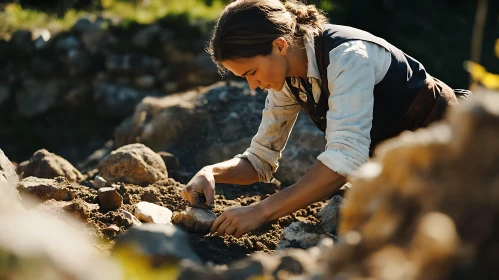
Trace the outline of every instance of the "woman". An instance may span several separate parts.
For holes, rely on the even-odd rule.
[[[182,195],[191,205],[198,206],[204,202],[206,206],[214,206],[214,183],[251,184],[258,181],[269,182],[278,167],[278,161],[300,110],[304,110],[325,134],[327,142],[324,152],[317,157],[318,161],[306,175],[293,185],[254,205],[229,209],[216,219],[211,230],[220,234],[227,234],[239,237],[245,233],[256,229],[266,222],[279,218],[334,194],[345,182],[346,177],[367,161],[375,146],[383,140],[395,136],[404,130],[415,130],[441,118],[446,106],[458,104],[456,93],[464,97],[470,92],[455,92],[442,82],[430,76],[419,62],[382,39],[360,30],[348,27],[328,24],[326,17],[313,6],[293,1],[282,3],[278,0],[239,0],[228,5],[217,23],[208,50],[223,75],[228,71],[246,78],[251,89],[258,88],[269,89],[260,127],[247,150],[233,159],[202,168],[183,189]]]

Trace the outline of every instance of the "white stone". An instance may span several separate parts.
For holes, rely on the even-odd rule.
[[[104,188],[107,182],[103,177],[96,175],[98,176],[95,176],[93,183],[96,189]]]
[[[160,206],[152,203],[146,202],[139,202],[136,206],[134,214],[140,221],[151,223],[162,224],[171,224],[172,213],[173,214],[171,210],[165,207]]]

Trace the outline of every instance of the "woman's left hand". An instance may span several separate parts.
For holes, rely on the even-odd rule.
[[[236,207],[230,208],[224,212],[215,220],[211,228],[211,232],[217,232],[217,234],[222,235],[226,234],[228,235],[232,235],[238,238],[244,234],[251,231],[257,229],[265,223],[267,219],[267,217],[261,204],[258,203],[253,205],[249,206]]]

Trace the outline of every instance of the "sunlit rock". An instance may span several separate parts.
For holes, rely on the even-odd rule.
[[[18,185],[17,184],[17,189],[22,196],[26,195],[30,195],[31,197],[35,197],[41,201],[45,201],[50,199],[67,201],[72,199],[72,194],[69,188],[71,185],[66,178],[62,177],[58,177],[54,179],[48,179],[33,177],[27,177],[20,181]]]
[[[193,207],[191,207],[182,212],[175,215],[172,221],[173,224],[180,226],[190,232],[196,232],[205,234],[209,232],[211,227],[213,223],[217,217],[211,210]]]
[[[22,162],[19,166],[19,172],[23,178],[32,176],[40,178],[55,178],[61,176],[66,178],[70,182],[77,182],[83,180],[83,176],[73,165],[63,158],[53,153],[51,153],[45,149],[42,149],[35,152],[32,157],[28,161]]]
[[[99,169],[101,177],[110,182],[122,182],[146,186],[160,180],[168,178],[167,170],[163,159],[157,154],[143,144],[129,144],[131,145],[124,146],[112,152],[101,163]]]
[[[172,213],[173,214],[171,210],[165,207],[160,206],[152,203],[142,201],[137,204],[135,210],[134,214],[139,220],[147,223],[164,224],[171,224]]]

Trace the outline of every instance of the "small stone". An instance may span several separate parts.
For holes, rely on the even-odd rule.
[[[134,215],[127,211],[122,209],[118,209],[118,212],[124,215],[126,219],[130,220],[132,225],[135,226],[141,226],[142,224]]]
[[[217,217],[215,213],[207,209],[197,208],[193,207],[187,209],[187,210],[176,215],[173,220],[173,223],[178,225],[191,232],[208,233],[213,223]]]
[[[107,182],[105,179],[100,176],[95,176],[93,183],[93,185],[94,185],[96,189],[100,189],[105,187]]]
[[[266,247],[262,242],[258,241],[255,244],[255,248],[257,251],[261,251],[266,249]]]
[[[98,196],[99,202],[100,205],[103,210],[115,210],[121,207],[121,206],[123,202],[123,198],[114,188],[110,187],[106,187],[104,188],[100,188],[98,192]]]
[[[244,242],[246,246],[250,249],[252,249],[254,245],[253,244],[251,240],[249,239],[244,239]]]
[[[165,207],[160,206],[152,203],[146,202],[139,202],[136,206],[134,214],[139,220],[145,222],[149,223],[162,224],[171,224],[172,213],[173,214],[171,210]]]

